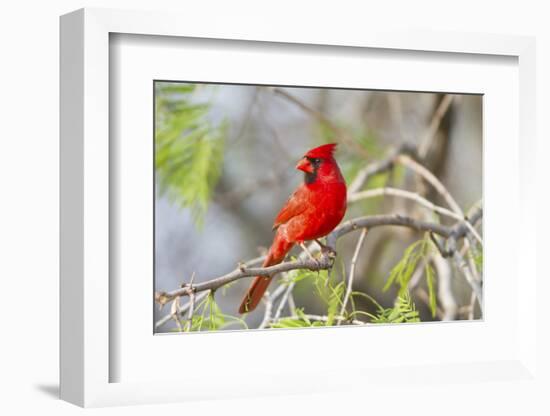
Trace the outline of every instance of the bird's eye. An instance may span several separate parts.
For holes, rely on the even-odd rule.
[[[320,163],[321,161],[321,159],[319,158],[309,158],[309,160],[312,164],[316,165]]]

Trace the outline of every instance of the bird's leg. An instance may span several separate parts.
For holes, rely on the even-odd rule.
[[[334,249],[329,246],[322,243],[321,242],[319,239],[315,239],[316,243],[321,247],[321,250],[324,254],[325,252],[329,254],[329,257],[335,258],[337,254],[337,253]]]
[[[326,245],[322,243],[319,239],[315,239],[316,243],[322,248],[320,249],[326,249],[327,247]]]
[[[316,243],[320,246],[321,252],[324,255],[326,252],[332,261],[336,256],[334,250],[333,250],[328,246],[322,243],[319,239],[315,239]],[[329,278],[327,277],[325,281],[325,288],[328,287],[329,282]]]
[[[301,242],[299,242],[299,246],[302,248],[309,258],[313,261],[318,265],[320,265],[320,264],[319,260],[315,258],[304,243],[303,241]]]

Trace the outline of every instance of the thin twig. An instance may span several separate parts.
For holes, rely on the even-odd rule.
[[[328,322],[329,318],[328,316],[320,315],[309,314],[305,314],[301,316],[295,315],[293,315],[289,317],[284,317],[280,319],[287,319],[285,318],[294,319],[303,319],[304,317],[310,320],[316,321],[327,322]],[[355,319],[348,321],[355,325],[368,325],[368,323],[364,321],[363,321]],[[345,320],[346,318],[342,316],[336,316],[335,319],[338,319]]]
[[[268,292],[266,292],[263,298],[265,305],[264,317],[258,328],[258,329],[262,329],[266,327],[270,323],[271,319],[272,307],[273,305],[271,297],[270,297]]]
[[[390,196],[400,197],[414,201],[436,213],[459,221],[463,221],[468,228],[470,232],[482,246],[482,240],[472,224],[465,220],[464,216],[458,214],[445,208],[438,206],[416,193],[400,189],[388,187],[384,187],[358,192],[348,197],[348,202],[355,202],[359,200],[389,195]]]
[[[155,329],[157,329],[163,326],[172,319],[172,315],[171,314],[167,314],[162,318],[158,320],[155,324]],[[199,303],[200,301],[210,294],[210,291],[204,291],[195,296],[195,304]],[[180,316],[181,316],[185,313],[186,313],[189,308],[191,304],[191,302],[187,302],[186,304],[180,307],[179,317]]]
[[[457,310],[457,303],[453,295],[451,283],[452,277],[452,269],[449,260],[435,253],[430,256],[438,277],[438,299],[441,304],[443,311],[442,320],[453,320],[456,318]]]
[[[471,219],[469,221],[474,227],[478,220],[482,217],[477,214],[482,211],[482,200],[479,200],[471,207],[466,216]],[[469,307],[468,315],[468,319],[473,320],[474,318],[475,306],[476,298],[476,293],[472,290]],[[471,269],[477,271],[477,268],[473,259],[467,252],[470,248],[467,240],[464,241],[465,256],[467,256],[469,263]],[[474,277],[480,285],[482,278],[480,273],[475,273]],[[473,245],[470,251],[470,254],[473,249]],[[481,309],[481,302],[480,304],[480,311]],[[462,255],[462,252],[459,254]]]
[[[388,187],[382,187],[384,188],[379,188],[358,192],[349,196],[348,199],[349,202],[355,202],[359,200],[383,196],[392,196],[399,197],[414,201],[438,214],[446,216],[460,221],[465,219],[463,217],[445,208],[436,205],[416,193],[400,189]]]
[[[435,236],[433,233],[429,233],[430,238],[434,245],[438,250],[442,258],[448,258],[451,254],[445,248],[442,244]]]
[[[468,232],[468,228],[462,223],[457,223],[452,229],[451,233],[447,241],[447,247],[446,252],[452,255],[453,260],[466,279],[472,290],[475,294],[481,309],[483,311],[482,302],[482,294],[480,280],[476,278],[474,273],[472,273],[471,269],[460,252],[457,248],[457,239],[465,236]],[[481,217],[483,212],[481,206],[472,211],[468,219],[469,223],[474,223]],[[464,244],[468,244],[467,239],[464,239]]]
[[[287,302],[291,292],[293,291],[295,285],[295,281],[289,283],[279,303],[274,317],[273,318],[273,322],[277,322],[279,320],[283,310]]]
[[[350,297],[352,290],[353,283],[355,272],[357,260],[368,230],[367,228],[363,228],[356,245],[354,253],[351,261],[349,275],[345,294],[340,312],[340,316],[343,317],[345,313],[346,307]],[[341,325],[342,319],[337,319],[337,325]]]
[[[192,321],[194,312],[195,304],[195,294],[194,292],[191,288],[189,291],[189,300],[190,306],[189,308],[187,320],[185,325],[184,332],[188,332],[191,330],[192,326]]]
[[[466,257],[469,267],[474,277],[478,282],[482,282],[482,270],[478,272],[477,267],[474,260],[474,257],[477,253],[474,242],[470,242],[470,239],[464,240],[463,248],[460,253],[461,255]],[[480,218],[480,216],[475,216],[478,211],[479,213],[482,209],[482,200],[478,200],[469,210],[466,216],[469,219],[468,222],[477,234],[477,232],[474,227]]]
[[[427,155],[429,150],[431,147],[433,139],[435,136],[445,115],[449,109],[453,101],[454,96],[449,94],[445,94],[434,113],[429,126],[421,139],[418,151],[419,156],[423,161]]]
[[[181,310],[179,302],[180,301],[180,297],[178,296],[173,300],[171,308],[170,317],[173,318],[176,323],[177,326],[179,331],[182,332],[183,330],[182,325],[181,327],[180,317],[179,317]]]
[[[359,191],[372,176],[388,171],[394,166],[395,158],[400,154],[408,154],[412,155],[415,153],[415,149],[413,145],[409,143],[405,143],[397,148],[391,150],[386,158],[372,163],[370,163],[360,170],[355,176],[353,180],[348,187],[348,195],[352,195]]]
[[[366,216],[346,221],[339,226],[331,233],[327,237],[327,246],[334,247],[337,239],[342,236],[352,231],[366,227],[371,229],[375,227],[384,226],[396,226],[410,228],[417,231],[426,232],[432,232],[447,238],[451,235],[453,228],[443,225],[419,220],[403,215],[398,214],[381,215]]]
[[[441,182],[427,169],[419,163],[407,155],[399,154],[396,159],[396,162],[400,163],[405,166],[419,174],[421,176],[437,190],[444,199],[451,209],[462,218],[464,218],[464,213],[449,192]]]
[[[291,314],[294,315],[296,314],[296,306],[292,290],[290,293],[289,291],[288,301],[287,301],[289,308]]]
[[[192,327],[192,323],[195,307],[195,293],[193,284],[195,277],[195,271],[192,275],[189,284],[183,285],[183,288],[187,290],[187,292],[189,299],[189,304],[188,315],[186,323],[184,328],[184,332],[189,332]]]
[[[467,281],[471,287],[473,292],[474,293],[483,315],[483,304],[481,287],[478,281],[474,277],[464,259],[458,250],[454,250],[453,258],[457,266],[462,272]]]
[[[279,296],[281,296],[286,288],[286,286],[282,284],[280,284],[270,295],[270,300],[273,302],[279,298]],[[283,274],[282,279],[283,280],[285,279],[285,275],[287,274]]]
[[[265,125],[272,135],[277,149],[281,154],[280,162],[285,163],[282,161],[287,161],[293,160],[293,155],[291,155],[282,141],[280,135],[269,119],[266,114],[266,109],[262,98],[258,104],[259,104],[260,114],[263,120]]]
[[[242,118],[244,119],[237,134],[236,133],[235,139],[230,148],[239,148],[236,146],[244,136],[244,134],[250,122],[253,111],[257,100],[259,95],[259,87],[255,87],[252,98],[250,100],[248,107],[246,111],[246,116]]]
[[[288,92],[278,87],[268,87],[268,89],[298,106],[307,113],[308,113],[333,132],[337,139],[350,148],[364,157],[370,157],[367,151],[361,146],[357,142],[354,138],[350,136],[348,132],[338,126],[319,111],[309,106]]]

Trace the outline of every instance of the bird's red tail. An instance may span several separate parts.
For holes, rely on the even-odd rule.
[[[266,276],[256,276],[243,299],[238,311],[241,314],[253,311],[260,302],[272,279],[272,277]],[[291,249],[295,243],[288,242],[278,231],[271,246],[271,247],[262,267],[266,267],[278,264],[283,261],[286,255]]]

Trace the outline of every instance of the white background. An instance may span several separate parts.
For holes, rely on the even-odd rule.
[[[3,199],[0,210],[0,273],[3,340],[0,347],[0,410],[8,415],[33,411],[49,414],[73,414],[83,410],[57,400],[58,354],[58,33],[58,16],[79,7],[92,6],[146,9],[171,9],[184,11],[191,16],[225,15],[238,26],[239,19],[253,18],[280,22],[281,26],[297,25],[307,31],[307,24],[325,25],[329,32],[345,26],[363,27],[373,22],[388,22],[388,26],[412,26],[448,30],[537,35],[538,136],[550,138],[547,116],[550,112],[550,35],[544,2],[469,1],[446,2],[447,8],[439,1],[359,2],[343,1],[327,3],[338,8],[322,7],[323,2],[271,2],[229,2],[213,5],[209,2],[127,1],[119,0],[86,2],[53,0],[49,2],[21,1],[3,5],[0,15],[0,71],[2,84],[0,104],[1,136],[0,163]],[[101,414],[150,414],[154,412],[197,412],[201,414],[247,414],[256,411],[260,414],[341,414],[358,410],[359,414],[394,413],[412,407],[431,408],[446,415],[492,413],[510,411],[529,414],[548,414],[550,405],[542,407],[550,387],[533,391],[528,384],[503,383],[484,383],[474,390],[465,385],[435,386],[428,391],[413,391],[397,400],[390,388],[386,394],[371,397],[367,388],[362,396],[341,393],[314,396],[224,401],[92,410]],[[550,154],[549,143],[539,139],[538,157],[539,215],[539,233],[548,232],[549,192],[546,155]],[[539,367],[549,376],[547,331],[543,334],[541,325],[540,337],[545,336],[539,356]],[[532,311],[543,321],[547,319],[546,305],[539,303],[538,311]],[[541,260],[547,248],[539,234],[539,251]],[[548,281],[542,281],[538,293],[549,293]]]

